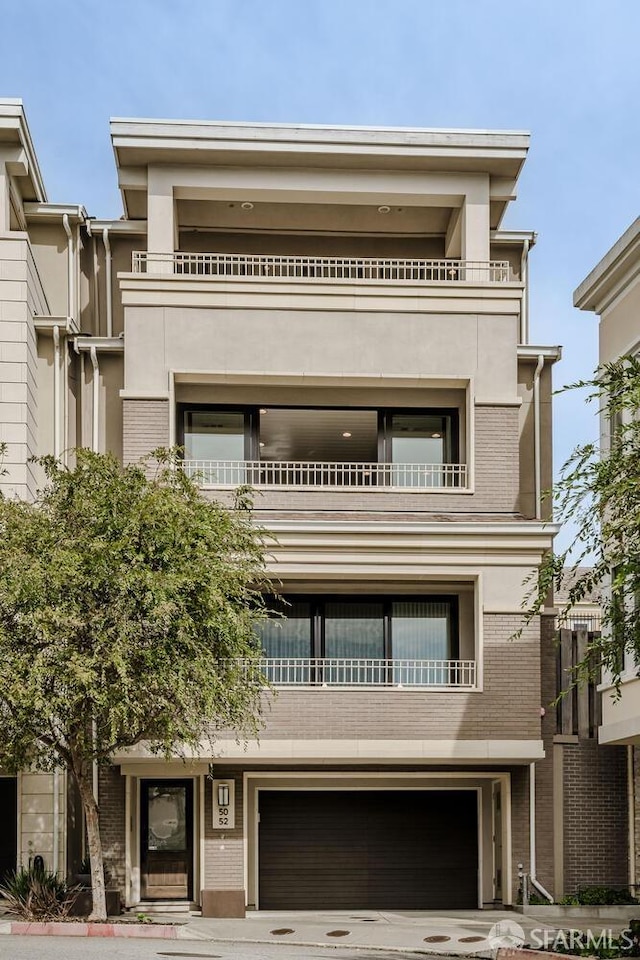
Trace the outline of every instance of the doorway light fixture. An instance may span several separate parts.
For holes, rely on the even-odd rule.
[[[228,784],[219,784],[217,791],[218,806],[223,807],[228,807],[229,805],[230,793]]]

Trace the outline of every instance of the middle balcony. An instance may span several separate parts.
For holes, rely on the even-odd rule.
[[[244,484],[264,488],[306,488],[310,487],[421,490],[439,490],[464,489],[467,484],[467,466],[460,462],[459,409],[400,410],[278,407],[274,406],[235,408],[184,404],[179,411],[179,441],[184,450],[183,469],[204,487],[236,487]]]

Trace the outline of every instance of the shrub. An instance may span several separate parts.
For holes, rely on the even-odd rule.
[[[41,868],[31,866],[27,869],[22,868],[9,875],[0,889],[0,894],[5,898],[7,907],[24,919],[30,921],[56,919],[63,919],[67,917],[80,887],[71,887],[53,873]]]
[[[638,902],[631,894],[628,889],[605,886],[583,886],[578,889],[576,897],[580,905],[630,905]]]

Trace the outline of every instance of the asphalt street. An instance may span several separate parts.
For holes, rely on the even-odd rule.
[[[398,960],[416,955],[408,953],[331,948],[297,947],[284,944],[271,945],[249,944],[194,943],[187,941],[180,942],[120,940],[93,938],[2,936],[0,940],[0,960],[84,960],[89,957],[98,960],[170,960],[248,960],[375,960]]]

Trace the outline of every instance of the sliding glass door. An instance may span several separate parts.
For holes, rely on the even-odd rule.
[[[272,668],[267,665],[268,676],[276,683],[372,684],[377,683],[436,685],[449,683],[455,666],[449,662],[458,656],[458,601],[456,596],[417,597],[291,597],[281,605],[282,618],[270,620],[260,626],[259,635],[265,657],[273,662]]]

